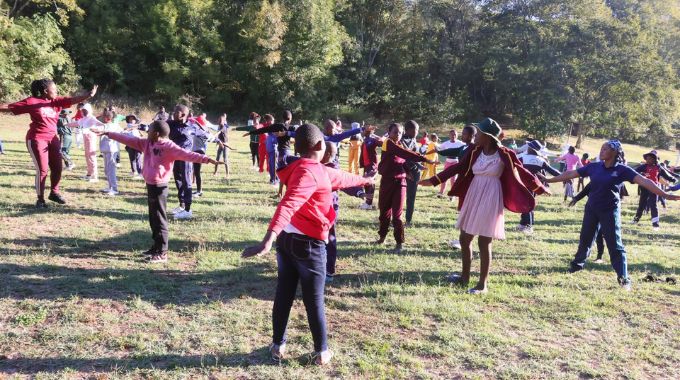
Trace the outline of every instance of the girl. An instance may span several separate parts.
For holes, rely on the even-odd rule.
[[[445,150],[450,149],[455,149],[464,147],[467,144],[457,139],[457,131],[453,129],[449,131],[449,140],[442,143],[437,149],[437,151]],[[446,157],[444,168],[445,169],[458,163],[458,156],[452,157]],[[439,190],[438,197],[443,198],[445,194],[446,183],[442,183]],[[456,177],[450,178],[451,190],[452,188]]]
[[[432,178],[421,181],[422,186],[437,186],[455,175],[459,175],[452,194],[459,197],[459,217],[456,225],[460,230],[460,242],[462,251],[463,269],[461,275],[451,275],[449,281],[465,286],[469,283],[472,258],[472,238],[478,236],[481,264],[479,283],[467,292],[471,294],[480,294],[488,292],[488,278],[492,254],[492,240],[505,238],[504,223],[504,207],[513,212],[522,213],[530,212],[535,207],[535,200],[532,192],[538,194],[549,193],[548,189],[536,177],[523,167],[513,151],[502,146],[500,141],[502,130],[496,121],[488,118],[479,124],[474,147],[469,149],[459,164],[450,167]]]
[[[96,84],[87,94],[75,97],[59,97],[57,88],[54,82],[49,79],[34,80],[31,85],[32,96],[16,103],[8,104],[0,104],[0,112],[11,113],[15,115],[24,114],[29,114],[31,121],[26,137],[26,144],[36,169],[35,188],[37,197],[36,208],[46,208],[44,194],[48,168],[51,172],[51,191],[48,199],[60,204],[66,203],[59,190],[62,169],[61,144],[57,134],[57,123],[60,111],[94,96],[97,90]]]
[[[109,138],[105,133],[100,140],[100,150],[103,156],[105,173],[108,183],[107,187],[102,190],[102,192],[110,196],[114,196],[119,194],[118,189],[116,168],[117,170],[116,159],[116,153],[119,152],[118,142]],[[106,133],[120,133],[122,130],[119,125],[114,119],[115,116],[111,110],[105,110],[102,115],[103,126],[101,128],[101,132]],[[94,133],[94,130],[90,132]]]
[[[425,162],[429,164],[435,163],[419,154],[403,148],[400,141],[404,132],[403,125],[394,122],[388,126],[388,137],[385,142],[378,167],[378,171],[381,175],[379,194],[380,225],[379,230],[379,239],[375,244],[383,244],[388,233],[390,221],[393,225],[396,245],[393,253],[401,253],[404,240],[404,227],[401,218],[406,191],[406,171],[404,165],[406,161],[417,162]]]
[[[639,165],[635,170],[636,172],[653,182],[656,186],[660,186],[659,180],[664,179],[671,183],[675,183],[676,179],[664,168],[658,164],[658,153],[653,149],[652,151],[643,155],[646,164]],[[638,223],[645,209],[648,209],[651,215],[652,226],[655,231],[659,231],[659,215],[657,206],[658,200],[658,196],[650,192],[643,188],[640,188],[640,196],[638,208],[635,216],[633,220],[634,225]]]
[[[560,182],[580,177],[590,177],[591,190],[585,207],[578,249],[569,271],[573,273],[582,270],[590,253],[590,249],[597,233],[601,228],[610,256],[612,265],[616,272],[619,285],[626,290],[631,290],[631,282],[628,276],[626,254],[621,235],[620,198],[621,184],[625,181],[635,183],[646,189],[652,193],[673,200],[680,199],[680,197],[669,194],[660,189],[650,180],[640,175],[631,168],[623,164],[624,160],[624,153],[621,143],[617,140],[611,140],[602,145],[599,155],[600,162],[592,163],[577,170],[568,171],[558,176],[548,179],[547,182]]]
[[[584,153],[582,156],[581,161],[581,166],[585,166],[589,164],[590,162],[588,153]],[[584,190],[584,179],[583,177],[579,177],[577,187],[577,191],[581,192],[582,191]]]
[[[429,160],[433,162],[432,164],[426,164],[425,166],[426,168],[424,174],[425,178],[430,178],[436,174],[436,167],[439,162],[439,158],[437,153],[436,153],[439,147],[439,139],[437,135],[433,133],[434,134],[430,134],[430,141],[426,148],[426,152],[425,157]]]
[[[223,161],[225,168],[226,179],[229,180],[229,169],[228,150],[234,150],[228,145],[229,141],[229,126],[227,120],[227,114],[222,114],[218,120],[219,130],[217,137],[217,139],[223,144],[218,147],[216,159],[218,162],[223,156]],[[215,167],[215,171],[212,175],[216,174],[217,167]]]
[[[568,147],[568,152],[556,159],[557,162],[561,162],[565,163],[565,171],[572,171],[582,166],[579,158],[575,154],[575,149],[572,145]],[[566,201],[568,197],[573,199],[574,195],[573,182],[570,180],[564,182],[564,186],[565,190],[564,195],[564,201]]]
[[[356,176],[323,166],[320,161],[324,155],[326,146],[323,135],[317,127],[311,124],[305,124],[296,131],[295,150],[300,154],[300,158],[278,172],[287,189],[275,212],[262,243],[244,250],[241,257],[250,257],[267,253],[276,240],[276,248],[278,271],[276,294],[273,309],[273,341],[270,350],[273,359],[281,360],[285,355],[287,324],[299,282],[301,283],[303,300],[306,309],[314,343],[315,364],[322,365],[329,363],[334,353],[328,348],[324,300],[324,291],[326,272],[326,246],[329,230],[335,220],[335,212],[332,206],[332,191],[342,188],[367,185],[372,183],[372,179]]]
[[[99,127],[103,125],[94,115],[91,104],[87,103],[80,110],[82,116],[79,120],[71,122],[68,126],[73,127],[77,127],[81,130],[84,142],[84,151],[87,168],[86,175],[83,179],[89,182],[98,182],[97,148],[97,136],[90,130],[94,127]]]

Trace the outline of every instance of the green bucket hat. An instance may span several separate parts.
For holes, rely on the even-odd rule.
[[[494,120],[490,118],[486,118],[476,126],[478,131],[487,135],[493,138],[497,142],[500,147],[501,144],[500,138],[502,130],[498,123]]]

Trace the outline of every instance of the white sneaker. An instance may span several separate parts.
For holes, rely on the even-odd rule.
[[[452,248],[457,249],[461,249],[461,245],[459,241],[460,240],[450,240],[448,243],[448,245]]]
[[[115,190],[112,189],[106,193],[108,194],[106,195],[110,196],[114,196],[119,195],[119,192]]]
[[[176,214],[174,214],[174,218],[177,220],[187,220],[192,219],[192,211],[188,211],[184,210]]]
[[[370,205],[366,203],[364,203],[359,206],[359,208],[362,210],[374,210],[375,208],[375,206],[374,205]]]
[[[533,227],[531,226],[524,226],[523,230],[521,231],[526,235],[532,235],[533,233]]]
[[[108,193],[113,190],[110,188],[105,188],[101,190],[99,190],[103,193]]]
[[[175,208],[171,211],[173,214],[177,214],[185,210],[183,207],[179,206]]]
[[[121,166],[120,162],[119,164],[118,162],[116,165],[116,168],[120,168]]]

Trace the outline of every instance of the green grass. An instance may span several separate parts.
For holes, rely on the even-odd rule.
[[[369,244],[376,239],[377,213],[357,210],[358,200],[342,195],[339,225],[339,278],[326,290],[330,345],[337,355],[330,367],[319,368],[309,364],[312,344],[301,299],[295,303],[290,322],[290,357],[279,366],[271,363],[266,352],[271,333],[270,318],[276,278],[275,254],[247,261],[240,258],[242,249],[262,238],[275,206],[274,189],[249,168],[246,139],[231,135],[239,151],[231,155],[235,173],[230,183],[206,173],[205,195],[195,203],[193,222],[170,222],[170,263],[158,266],[141,263],[139,253],[150,245],[143,183],[128,178],[126,156],[119,174],[122,195],[113,199],[98,193],[105,183],[88,184],[78,179],[85,173],[81,150],[74,150],[78,169],[64,174],[63,191],[71,203],[65,207],[52,204],[48,211],[34,211],[33,168],[23,142],[26,118],[1,118],[0,133],[9,153],[0,159],[0,373],[22,377],[51,378],[324,378],[565,378],[675,378],[680,372],[680,286],[640,281],[647,274],[679,276],[680,212],[674,203],[662,216],[662,231],[654,233],[646,220],[640,227],[630,225],[637,196],[627,199],[623,209],[624,235],[634,287],[630,294],[620,290],[609,264],[591,264],[582,272],[571,276],[564,272],[576,248],[583,203],[571,210],[562,205],[560,197],[540,197],[534,237],[527,237],[511,230],[520,216],[506,213],[508,240],[495,242],[489,295],[476,298],[442,281],[445,275],[460,268],[460,255],[447,247],[446,241],[454,237],[455,205],[435,198],[432,188],[420,189],[414,228],[406,230],[406,253],[390,255],[391,235],[385,248]]]

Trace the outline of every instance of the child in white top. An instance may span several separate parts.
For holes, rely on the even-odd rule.
[[[117,182],[116,163],[116,154],[119,150],[117,141],[111,139],[106,135],[102,135],[100,142],[100,150],[103,155],[105,172],[109,186],[101,191],[110,196],[119,195]],[[112,132],[118,133],[123,131],[117,122],[113,122],[113,114],[110,110],[105,110],[101,117],[104,123],[100,130],[100,131],[105,133]]]

